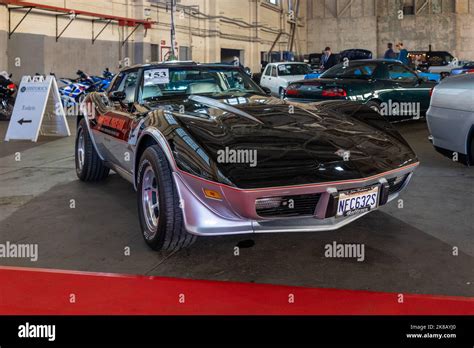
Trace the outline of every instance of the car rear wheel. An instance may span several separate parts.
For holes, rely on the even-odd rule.
[[[90,137],[87,127],[85,119],[82,119],[78,124],[75,149],[75,155],[76,173],[79,179],[86,182],[95,182],[103,180],[109,175],[110,169],[106,167],[101,159],[98,155]]]
[[[153,145],[146,149],[143,154],[140,161],[138,173],[137,198],[140,223],[143,236],[147,244],[154,250],[163,250],[172,251],[181,249],[189,246],[194,243],[197,237],[187,232],[184,227],[183,214],[180,204],[180,200],[172,175],[171,168],[165,155],[159,146]]]
[[[285,89],[282,87],[280,87],[279,91],[279,95],[280,99],[284,99],[285,95]]]

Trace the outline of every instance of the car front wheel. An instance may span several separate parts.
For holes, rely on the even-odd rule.
[[[78,123],[75,150],[75,155],[76,173],[79,179],[86,182],[95,182],[103,180],[109,175],[110,168],[106,167],[96,151],[88,131],[85,119],[83,119]]]
[[[381,106],[379,102],[374,101],[370,101],[366,103],[366,107],[367,106],[378,113],[381,114]]]
[[[162,250],[173,251],[188,247],[196,240],[196,236],[190,234],[185,230],[179,196],[174,182],[171,169],[167,159],[164,153],[159,146],[154,145],[145,150],[140,160],[138,174],[137,197],[140,224],[143,236],[147,244],[154,250]]]

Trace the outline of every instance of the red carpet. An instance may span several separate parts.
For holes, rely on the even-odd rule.
[[[404,294],[404,303],[398,303],[398,293],[391,293],[265,285],[227,282],[201,281],[167,278],[35,269],[0,267],[0,315],[39,315],[43,314],[76,315],[130,314],[135,315],[243,315],[247,314],[256,315],[342,315],[346,314],[359,315],[395,315],[399,314],[412,315],[474,315],[474,298],[421,295]],[[289,303],[290,294],[294,294],[294,303]],[[71,294],[75,295],[75,303],[70,303]]]

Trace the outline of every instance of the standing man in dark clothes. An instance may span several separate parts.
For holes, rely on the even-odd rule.
[[[332,54],[331,49],[330,47],[326,47],[324,51],[324,53],[321,59],[321,67],[324,71],[327,70],[337,64],[337,62],[336,57]]]
[[[397,58],[397,54],[395,53],[393,49],[393,45],[392,43],[388,43],[387,48],[387,50],[384,55],[384,59],[395,59]]]

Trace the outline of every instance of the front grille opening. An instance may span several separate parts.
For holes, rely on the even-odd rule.
[[[264,217],[284,217],[307,216],[313,216],[320,198],[322,194],[308,194],[306,195],[301,195],[278,197],[261,198],[256,200],[256,211],[259,216]]]
[[[389,179],[387,180],[389,185],[389,195],[391,195],[397,193],[401,190],[405,183],[408,178],[409,174],[406,174],[406,175]]]

